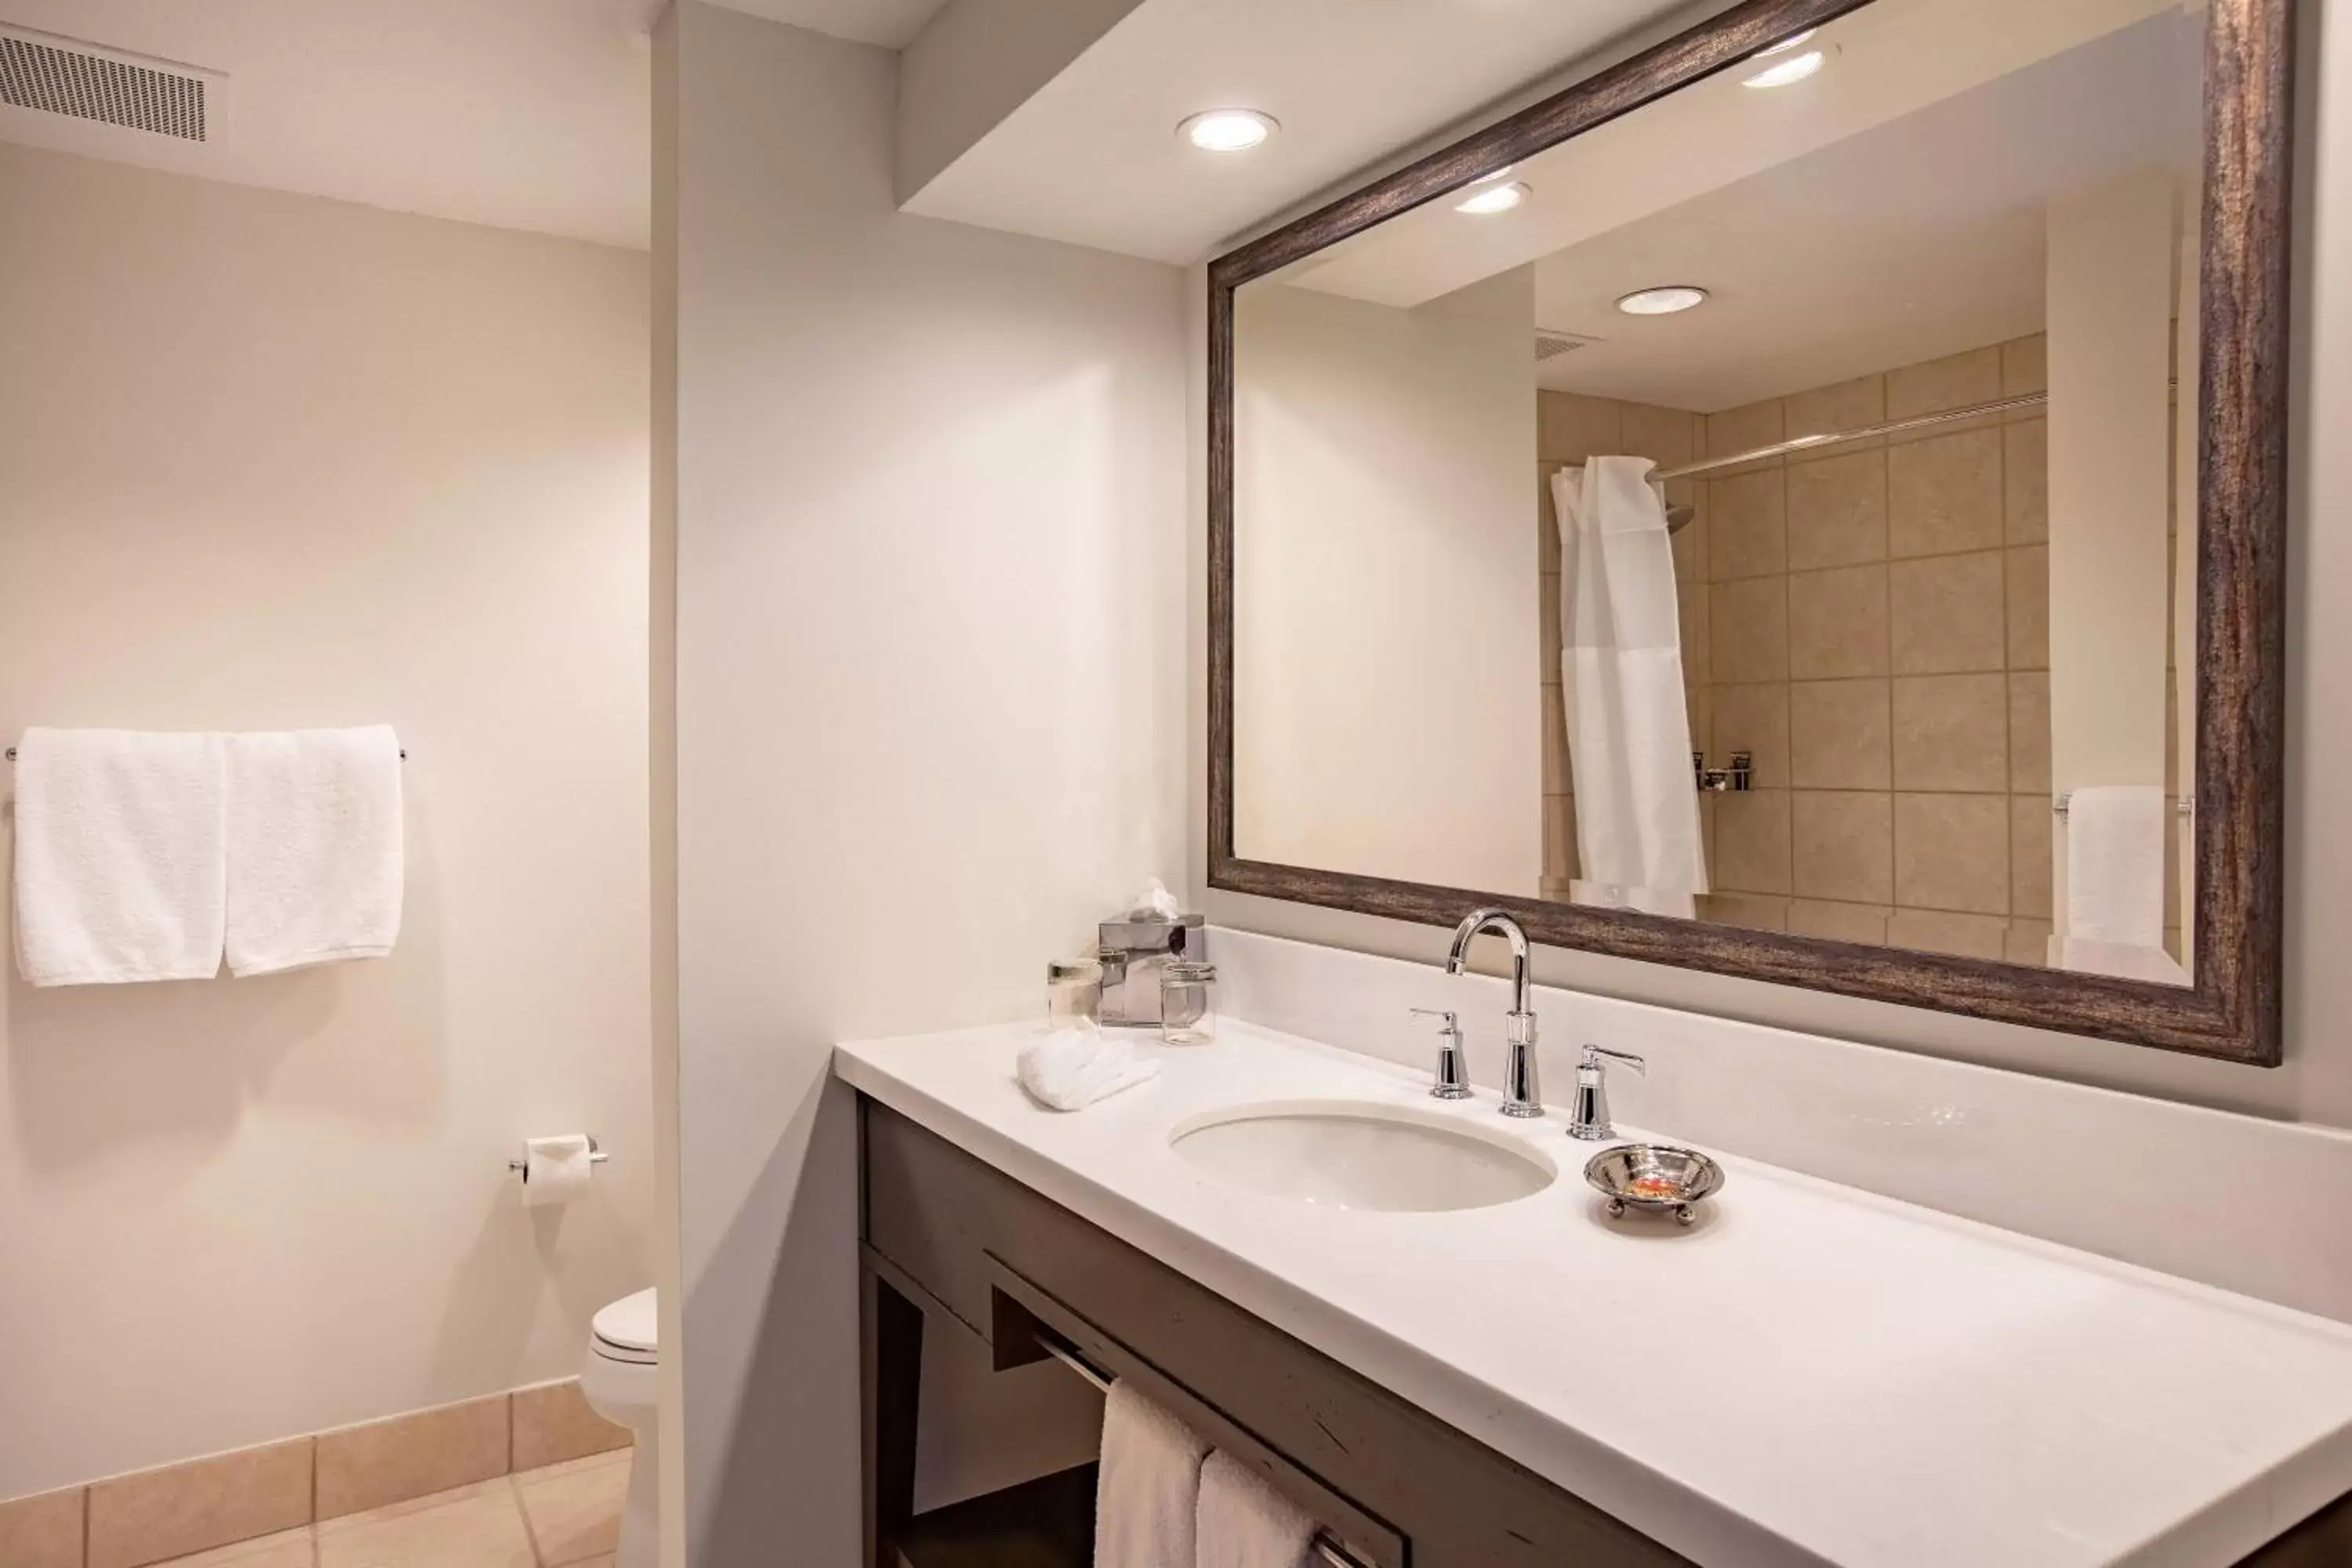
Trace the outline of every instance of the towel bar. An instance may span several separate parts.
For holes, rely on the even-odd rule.
[[[2060,794],[2054,797],[2053,805],[2053,814],[2063,817],[2069,815],[2072,791]],[[2191,795],[2181,795],[2176,803],[2175,811],[2182,816],[2193,816],[2195,809],[2195,797]]]
[[[1041,1333],[1036,1342],[1040,1348],[1102,1393],[1109,1393],[1113,1380],[1087,1361],[1076,1351]],[[1318,1532],[1312,1543],[1313,1552],[1332,1568],[1367,1568],[1362,1561],[1327,1532]]]
[[[15,762],[17,757],[17,749],[13,746],[5,748],[5,759],[10,762]],[[404,748],[399,751],[398,754],[400,759],[404,762],[408,755]]]

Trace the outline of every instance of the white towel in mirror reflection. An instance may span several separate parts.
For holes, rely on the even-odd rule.
[[[2160,785],[2084,786],[2071,791],[2067,804],[2067,921],[2065,932],[2053,942],[2053,962],[2067,970],[2179,984],[2190,984],[2190,975],[2162,946],[2165,905],[2164,847],[2168,815]]]

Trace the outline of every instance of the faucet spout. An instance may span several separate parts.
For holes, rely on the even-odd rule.
[[[1512,963],[1513,1011],[1520,1014],[1530,1012],[1529,945],[1523,929],[1514,916],[1501,909],[1490,908],[1476,910],[1464,920],[1455,931],[1445,970],[1450,976],[1465,973],[1470,946],[1477,936],[1490,932],[1503,936],[1509,945]]]
[[[1475,910],[1457,927],[1445,967],[1450,975],[1464,973],[1469,948],[1477,936],[1490,931],[1504,937],[1509,944],[1512,961],[1513,1004],[1506,1021],[1507,1053],[1502,1112],[1508,1117],[1530,1118],[1543,1116],[1536,1052],[1536,1019],[1532,1009],[1528,942],[1523,928],[1512,914],[1498,908]]]

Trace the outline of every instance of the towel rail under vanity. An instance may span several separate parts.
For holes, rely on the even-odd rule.
[[[1041,1333],[1036,1340],[1038,1347],[1103,1394],[1108,1394],[1114,1379],[1094,1366],[1076,1351]],[[1332,1568],[1366,1568],[1362,1562],[1327,1532],[1318,1532],[1312,1543],[1313,1552]]]

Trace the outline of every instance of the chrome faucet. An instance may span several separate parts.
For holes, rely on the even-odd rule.
[[[1446,966],[1448,975],[1464,973],[1469,946],[1478,935],[1491,931],[1504,936],[1509,944],[1512,961],[1513,1005],[1506,1018],[1507,1056],[1502,1113],[1525,1119],[1543,1116],[1536,1053],[1537,1020],[1531,1008],[1528,943],[1523,929],[1514,917],[1503,910],[1489,908],[1473,911],[1456,930]]]
[[[1569,1136],[1584,1141],[1606,1141],[1616,1137],[1607,1100],[1604,1058],[1621,1063],[1645,1077],[1645,1060],[1642,1057],[1587,1044],[1577,1069]]]

